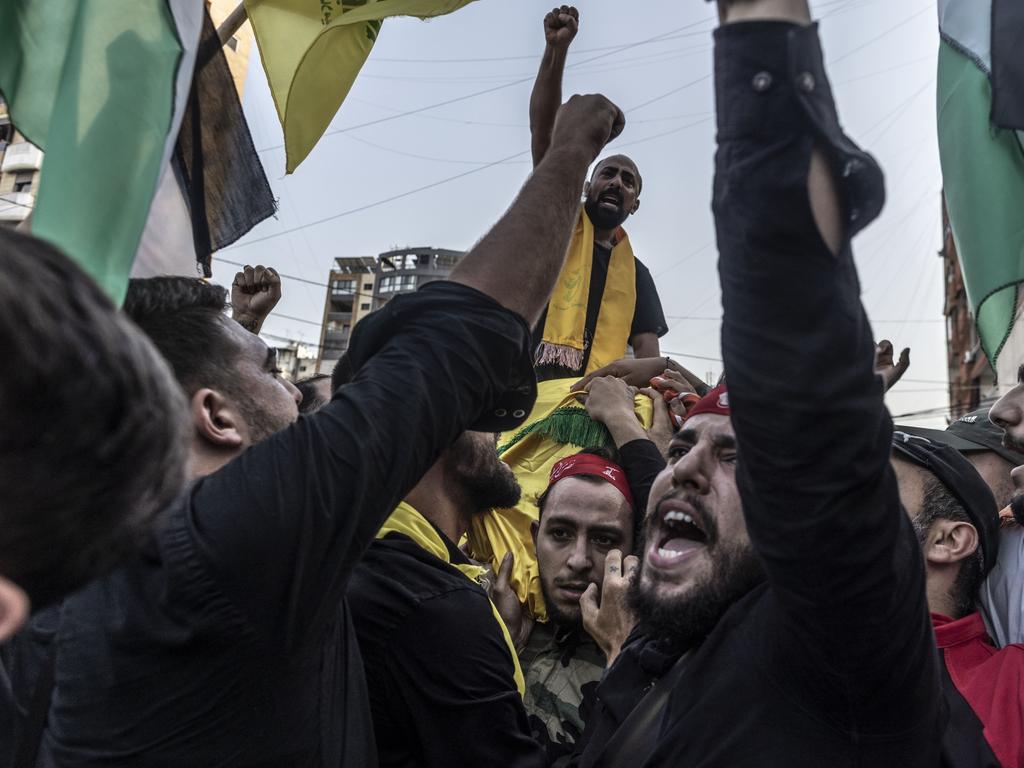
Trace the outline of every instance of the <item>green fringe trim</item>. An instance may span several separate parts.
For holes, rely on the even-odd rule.
[[[593,420],[585,409],[573,407],[564,406],[555,410],[547,417],[527,426],[514,435],[508,442],[498,448],[499,457],[527,437],[534,434],[561,444],[570,444],[585,449],[606,448],[614,451],[615,446],[610,434],[604,424]]]

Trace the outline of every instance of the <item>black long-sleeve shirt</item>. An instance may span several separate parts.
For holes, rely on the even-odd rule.
[[[343,596],[353,569],[389,513],[456,436],[473,423],[510,384],[533,376],[526,322],[474,290],[451,283],[433,283],[412,296],[399,298],[364,323],[389,323],[398,330],[327,406],[252,448],[219,471],[199,481],[167,511],[166,522],[139,559],[63,602],[56,631],[56,680],[39,759],[40,766],[197,766],[210,767],[373,766],[376,762],[362,666]],[[30,627],[7,651],[13,686],[19,709],[31,698],[24,666],[33,649],[17,646],[37,640]]]
[[[546,762],[543,747],[532,738],[525,708],[515,683],[512,657],[485,590],[453,566],[434,556],[404,535],[392,533],[373,543],[353,575],[349,595],[354,624],[365,666],[374,728],[381,768],[447,768],[457,766],[502,766],[506,768],[542,768]],[[469,563],[464,554],[439,531],[452,563]]]
[[[706,640],[686,656],[661,715],[648,726],[653,751],[646,762],[631,754],[630,766],[937,766],[941,720],[939,670],[926,606],[923,564],[915,534],[900,501],[889,462],[891,423],[883,403],[883,390],[872,370],[873,337],[861,305],[849,236],[878,213],[883,197],[881,176],[874,162],[841,134],[823,67],[816,28],[773,22],[726,25],[715,34],[719,141],[714,198],[724,311],[722,346],[739,456],[737,480],[750,537],[768,578],[729,609]],[[588,723],[581,765],[604,765],[616,731],[655,680],[665,675],[675,661],[641,635],[632,640],[599,686],[597,714]],[[815,142],[824,147],[841,185],[847,236],[838,255],[832,254],[819,234],[810,207],[806,176]]]

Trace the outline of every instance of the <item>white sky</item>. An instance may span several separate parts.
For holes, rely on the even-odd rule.
[[[394,247],[421,246],[467,249],[498,219],[529,172],[528,98],[543,46],[542,19],[553,3],[535,0],[480,0],[461,11],[426,23],[409,19],[386,20],[372,55],[328,132],[293,176],[285,177],[281,131],[255,47],[243,101],[252,133],[280,207],[278,218],[265,221],[238,244],[215,255],[214,279],[229,285],[236,268],[217,259],[275,266],[280,272],[323,284],[335,256],[374,255]],[[714,28],[714,5],[694,0],[637,0],[627,3],[580,0],[581,24],[566,74],[563,94],[601,91],[625,109],[628,128],[608,149],[634,157],[644,177],[641,209],[626,225],[636,254],[652,270],[671,329],[661,348],[702,376],[721,373],[719,333],[720,306],[710,202],[714,145],[710,31]],[[948,401],[942,289],[940,176],[935,125],[935,74],[938,39],[934,0],[819,0],[811,4],[820,19],[830,75],[846,131],[879,159],[887,174],[888,202],[883,215],[855,243],[865,305],[878,338],[890,337],[897,348],[912,346],[912,369],[888,397],[893,415],[931,410],[928,416],[896,420],[943,428]],[[326,288],[285,278],[282,302],[263,330],[275,336],[317,344]],[[486,90],[494,91],[448,105],[346,131],[350,127]],[[460,174],[468,175],[379,205],[375,203]],[[514,161],[483,167],[522,151]]]

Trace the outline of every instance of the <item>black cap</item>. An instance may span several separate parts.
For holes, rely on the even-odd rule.
[[[978,533],[983,575],[987,575],[995,564],[998,552],[1000,523],[996,501],[990,489],[973,466],[958,450],[947,444],[939,443],[917,435],[896,431],[893,435],[893,448],[895,454],[927,470],[960,502]]]
[[[1002,444],[1003,430],[988,419],[988,408],[982,408],[967,414],[950,424],[945,431],[897,425],[894,429],[949,445],[962,453],[983,452],[992,451],[1016,467],[1024,464],[1024,454],[1006,447]]]

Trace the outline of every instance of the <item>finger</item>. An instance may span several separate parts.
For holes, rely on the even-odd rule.
[[[910,367],[910,348],[904,348],[901,352],[899,357],[898,368],[901,372],[905,372]]]
[[[616,115],[613,121],[611,131],[609,137],[608,142],[612,141],[620,135],[624,129],[626,124],[626,119],[624,113],[613,102],[612,105],[615,110]]]
[[[617,579],[621,577],[622,571],[622,552],[618,549],[612,549],[607,554],[605,562],[605,575],[606,583],[609,578]]]
[[[237,272],[234,277],[233,281],[233,285],[240,287],[243,287],[245,283],[245,277],[244,272]]]
[[[507,589],[509,585],[514,559],[511,552],[507,552],[502,559],[496,578],[495,587],[499,589]]]
[[[634,555],[628,555],[623,561],[624,577],[631,579],[635,576],[639,569],[640,561],[638,557]]]
[[[254,270],[252,266],[247,265],[243,268],[244,274],[244,283],[246,288],[251,290],[254,286]]]
[[[253,285],[257,290],[266,291],[269,287],[266,282],[266,267],[259,265],[254,268],[253,275]]]
[[[276,269],[268,266],[267,270],[267,280],[272,284],[280,284],[281,280],[280,276]]]
[[[591,583],[581,596],[579,601],[582,619],[585,627],[589,628],[595,624],[599,614],[598,593],[597,584]]]

